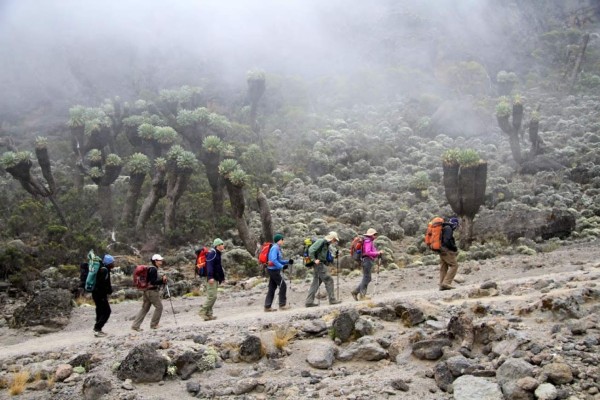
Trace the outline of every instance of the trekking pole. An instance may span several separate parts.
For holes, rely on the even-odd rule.
[[[336,250],[337,268],[337,300],[340,300],[340,281],[339,283],[340,275],[339,256],[339,250]]]
[[[374,296],[377,294],[378,290],[379,273],[380,269],[381,261],[381,256],[378,256],[377,266],[377,270],[375,284]]]
[[[169,284],[165,284],[165,286],[168,298],[169,298],[172,311],[176,326],[178,326],[177,321],[175,316],[175,312],[170,292],[168,285]]]

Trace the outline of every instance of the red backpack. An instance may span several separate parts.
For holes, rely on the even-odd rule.
[[[148,281],[148,266],[144,265],[137,265],[134,271],[133,278],[134,287],[135,285],[137,289],[143,290],[149,288],[150,284]]]
[[[352,240],[350,248],[350,254],[352,258],[356,261],[360,261],[362,257],[362,254],[364,238],[361,236],[357,236]]]
[[[259,252],[258,257],[258,262],[263,265],[268,264],[268,258],[269,252],[273,244],[272,242],[264,242]]]
[[[207,276],[206,258],[208,253],[210,252],[210,248],[209,248],[205,246],[195,251],[196,255],[195,271],[198,276],[202,277]]]
[[[434,217],[428,224],[428,225],[424,240],[429,249],[436,251],[440,251],[442,242],[442,230],[444,219],[440,217]]]

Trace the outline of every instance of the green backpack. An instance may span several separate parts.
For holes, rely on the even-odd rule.
[[[93,250],[90,250],[87,256],[89,269],[86,280],[85,285],[85,292],[92,292],[95,287],[97,274],[99,270],[101,265],[101,261],[100,257],[96,256]]]

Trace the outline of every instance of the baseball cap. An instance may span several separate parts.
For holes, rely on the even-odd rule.
[[[162,256],[159,254],[155,254],[151,257],[151,261],[160,261],[164,260]]]

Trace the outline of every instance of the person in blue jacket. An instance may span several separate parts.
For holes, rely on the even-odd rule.
[[[272,308],[272,304],[274,299],[276,289],[279,287],[278,299],[279,301],[279,310],[285,310],[291,308],[287,304],[287,287],[285,281],[282,277],[282,270],[287,269],[288,265],[293,265],[293,260],[291,259],[287,260],[283,258],[281,247],[283,246],[284,238],[282,234],[278,233],[273,236],[273,245],[270,250],[268,256],[268,262],[267,269],[269,276],[269,285],[264,307],[264,312],[272,312],[277,310]]]

